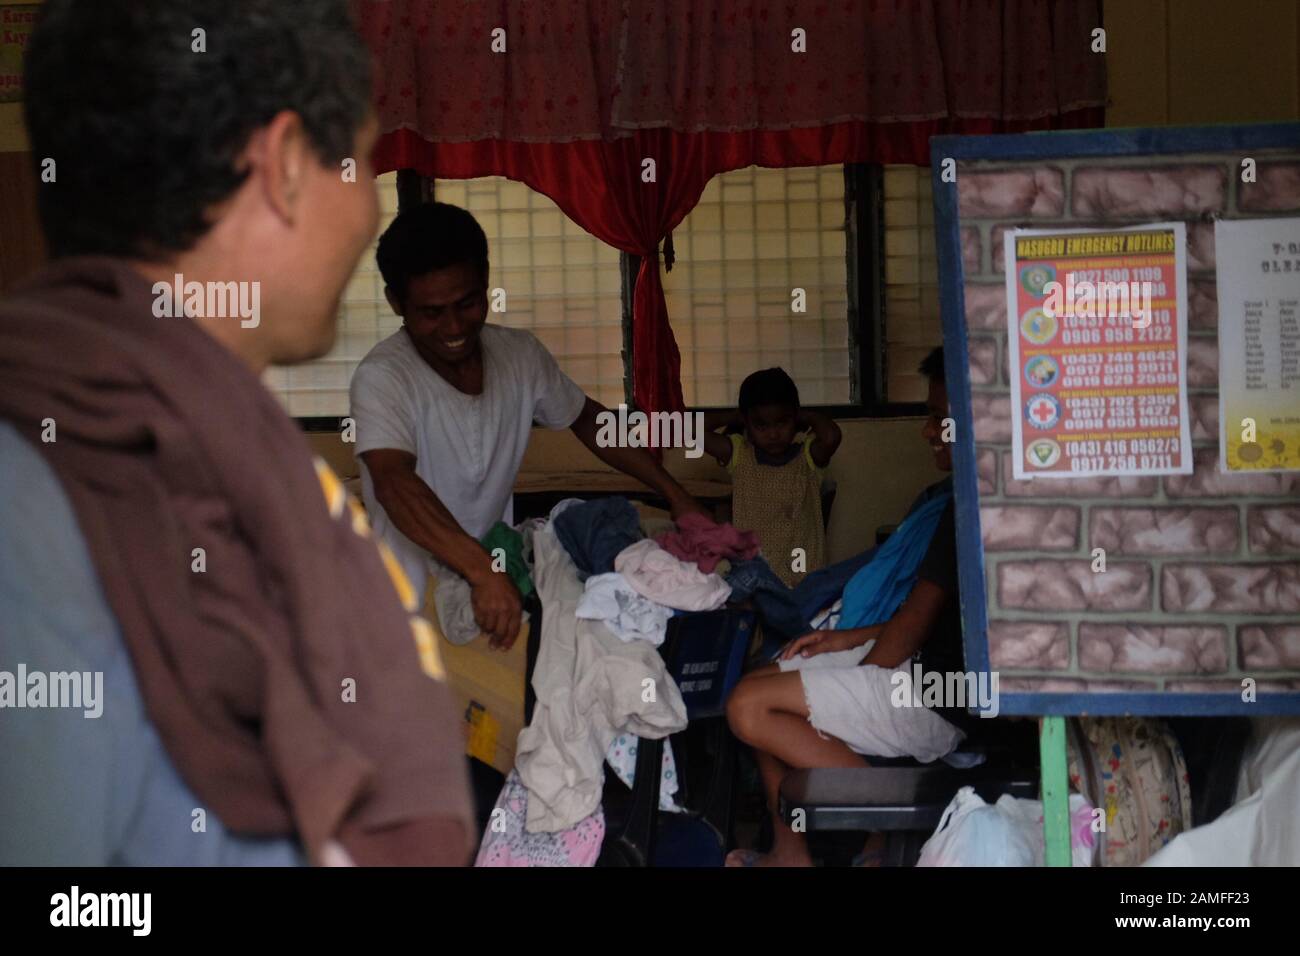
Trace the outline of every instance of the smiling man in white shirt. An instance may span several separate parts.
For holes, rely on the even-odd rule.
[[[644,449],[598,446],[598,415],[607,409],[584,394],[531,332],[488,323],[488,247],[484,231],[466,209],[434,202],[402,212],[380,239],[377,258],[389,304],[404,319],[402,328],[375,346],[360,363],[351,383],[351,409],[357,428],[357,453],[363,464],[363,494],[377,534],[391,546],[412,582],[424,582],[426,573],[456,572],[470,584],[474,619],[495,648],[508,649],[519,632],[522,600],[508,574],[493,573],[491,558],[478,541],[499,519],[511,524],[513,487],[534,422],[553,429],[569,428],[601,461],[638,480],[667,499],[674,516],[702,509]]]

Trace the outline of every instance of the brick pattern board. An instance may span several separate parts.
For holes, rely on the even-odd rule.
[[[1217,286],[1214,282],[1203,280],[1189,280],[1188,285],[1189,313],[1189,329],[1195,331],[1217,331],[1218,320]]]
[[[1204,508],[1171,507],[1155,508],[1120,508],[1096,507],[1091,510],[1089,539],[1092,547],[1124,555],[1158,555],[1233,554],[1239,549],[1239,515],[1237,509],[1228,507]]]
[[[1077,549],[1080,520],[1080,511],[1077,507],[987,506],[981,508],[981,527],[986,551],[1050,550],[1055,551],[1073,551]]]
[[[999,341],[992,337],[971,337],[968,342],[971,380],[974,385],[991,385],[996,383],[998,379],[997,374]]]
[[[1240,188],[1239,207],[1245,213],[1300,212],[1300,162],[1274,162],[1259,164],[1255,183],[1243,183]]]
[[[1300,551],[1300,506],[1277,507],[1269,506],[1251,506],[1248,511],[1247,525],[1251,553],[1279,554],[1283,555]]]
[[[989,638],[990,660],[994,668],[1007,669],[1064,670],[1070,666],[1069,624],[1063,621],[1008,621],[992,620],[989,624]]]
[[[1247,625],[1238,629],[1238,645],[1242,670],[1300,670],[1300,625]]]
[[[1179,627],[1098,624],[1085,622],[1079,625],[1079,650],[1081,666],[1086,670],[1111,672],[1192,673],[1218,674],[1227,671],[1228,657],[1227,628],[1223,626]]]
[[[1223,474],[1218,471],[1218,316],[1213,219],[1300,214],[1300,150],[1259,150],[1257,183],[1240,183],[1240,158],[1235,152],[1152,157],[1146,162],[1119,158],[959,162],[957,188],[963,251],[962,286],[972,388],[973,435],[978,473],[980,531],[984,553],[990,662],[1000,673],[1003,692],[1097,693],[1146,691],[1239,693],[1249,677],[1260,694],[1300,690],[1300,474]],[[1008,229],[1124,226],[1158,220],[1184,220],[1188,231],[1188,382],[1194,471],[1187,475],[1017,481],[1012,475],[1003,238]]]

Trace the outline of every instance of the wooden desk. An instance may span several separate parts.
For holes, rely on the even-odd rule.
[[[519,472],[514,485],[516,521],[535,515],[546,515],[561,499],[572,497],[584,498],[617,495],[659,506],[666,506],[666,501],[636,480],[618,472],[604,471],[574,471],[570,472]],[[709,479],[688,479],[679,479],[685,490],[705,506],[715,511],[730,500],[733,486],[728,482]],[[344,487],[361,500],[361,480],[359,475],[343,479]]]
[[[606,471],[538,472],[521,471],[518,475],[514,487],[515,494],[568,493],[574,495],[622,495],[630,497],[655,497],[655,493],[636,480],[619,472]],[[719,501],[729,499],[732,492],[731,483],[709,479],[688,479],[679,480],[687,492],[701,501]]]

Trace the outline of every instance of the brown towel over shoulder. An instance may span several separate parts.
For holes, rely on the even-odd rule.
[[[408,593],[401,598],[362,517],[326,470],[318,472],[304,436],[246,365],[187,318],[155,318],[150,284],[124,262],[103,257],[59,261],[0,305],[0,410],[49,461],[72,503],[111,608],[122,629],[148,713],[183,779],[230,830],[243,834],[298,834],[315,860],[326,842],[342,833],[393,835],[392,827],[414,823],[413,833],[429,833],[429,817],[461,821],[467,841],[473,833],[460,726],[439,673],[437,650]]]

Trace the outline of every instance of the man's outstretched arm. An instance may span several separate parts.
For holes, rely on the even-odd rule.
[[[570,427],[579,440],[603,462],[642,483],[668,500],[673,519],[687,513],[695,512],[709,516],[707,510],[691,497],[679,483],[644,449],[627,447],[602,447],[596,440],[599,428],[597,416],[608,409],[588,396],[579,415]]]

